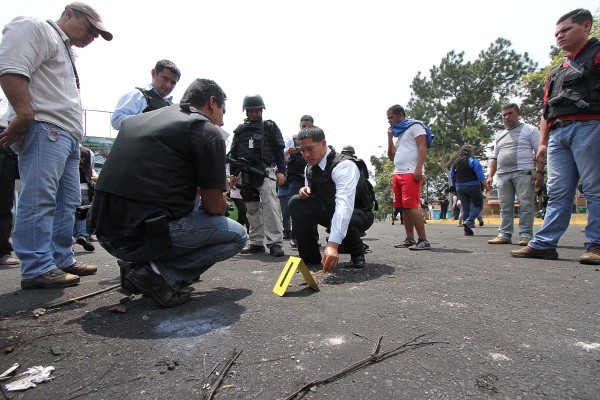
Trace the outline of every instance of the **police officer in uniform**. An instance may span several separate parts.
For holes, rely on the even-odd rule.
[[[285,256],[282,246],[283,240],[283,230],[276,189],[285,183],[284,143],[281,131],[273,121],[262,119],[262,110],[266,108],[262,97],[257,94],[244,96],[243,109],[246,113],[247,118],[235,129],[230,152],[230,156],[237,160],[243,159],[249,162],[255,170],[265,171],[265,176],[257,176],[257,174],[242,174],[242,186],[249,185],[253,190],[243,190],[242,194],[247,207],[247,215],[250,226],[248,245],[242,249],[241,254],[249,254],[266,252],[263,243],[265,239],[271,255],[278,257]],[[238,164],[231,169],[232,174],[231,185],[235,184],[235,176],[241,172]]]

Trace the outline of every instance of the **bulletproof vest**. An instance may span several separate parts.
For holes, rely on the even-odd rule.
[[[476,174],[469,164],[469,159],[462,159],[454,166],[455,174],[455,180],[457,184],[461,183],[465,183],[475,181],[479,181]]]
[[[559,65],[553,68],[548,76],[547,102],[544,111],[544,116],[547,121],[568,115],[595,114],[600,114],[600,74],[593,64],[600,50],[600,40],[593,38],[588,41],[586,47],[579,55],[575,61],[567,59]]]
[[[337,154],[332,150],[327,158],[327,162],[324,172],[317,164],[307,170],[307,177],[312,196],[320,199],[324,204],[327,211],[331,213],[335,211],[335,198],[336,190],[335,183],[332,178],[332,170],[341,162],[347,160],[351,160],[356,163],[355,159],[342,154]],[[366,183],[366,176],[361,172],[356,191],[354,207],[365,210],[371,210],[373,206],[373,199],[370,194]]]
[[[196,182],[192,151],[193,147],[189,134],[193,123],[200,121],[209,121],[204,115],[191,112],[187,106],[176,104],[150,113],[141,114],[125,120],[102,170],[96,186],[97,190],[115,194],[134,201],[153,205],[162,209],[169,219],[179,218],[189,213],[193,209],[196,196]]]
[[[300,148],[298,141],[296,137],[293,138],[294,143],[294,147],[297,149],[296,153],[289,155],[287,165],[286,163],[287,169],[286,167],[288,176],[304,177],[305,168],[307,164],[303,157],[298,149]]]
[[[276,143],[275,135],[273,131],[273,122],[269,120],[262,121],[252,122],[247,121],[237,127],[234,131],[234,137],[232,141],[232,157],[239,159],[243,158],[255,164],[272,164],[276,162],[274,151],[274,147],[279,151],[284,144]]]
[[[169,106],[171,103],[161,98],[159,94],[152,90],[148,90],[143,88],[136,87],[136,89],[140,90],[144,97],[147,103],[147,107],[141,112],[143,113],[156,110],[165,107]]]
[[[92,170],[93,166],[91,166],[91,153],[92,153],[90,149],[84,147],[80,147],[80,161],[79,165],[80,183],[90,183],[92,176]]]

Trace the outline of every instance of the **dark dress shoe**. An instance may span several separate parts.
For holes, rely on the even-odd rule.
[[[275,244],[277,245],[272,245],[270,249],[270,254],[273,256],[277,257],[281,257],[285,255],[284,250],[283,250],[281,245],[279,245]]]
[[[349,267],[352,268],[363,268],[365,265],[365,260],[364,255],[359,255],[359,256],[351,258],[351,264],[347,266]]]
[[[264,246],[249,244],[241,250],[240,254],[250,254],[263,253],[266,251],[265,250]]]
[[[191,297],[189,292],[174,292],[162,276],[153,272],[149,264],[138,265],[127,275],[126,280],[135,288],[145,295],[150,297],[161,306],[166,307],[174,307],[186,303]]]
[[[297,248],[297,240],[295,239],[291,239],[290,242],[290,246],[293,248]]]

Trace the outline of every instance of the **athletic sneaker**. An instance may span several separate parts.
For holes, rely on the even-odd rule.
[[[417,243],[411,247],[409,247],[409,250],[418,250],[416,251],[425,250],[431,250],[431,246],[429,242],[427,240],[423,239],[419,239]]]
[[[396,248],[408,248],[411,246],[415,245],[416,243],[414,239],[415,238],[407,237],[402,243],[394,246]]]

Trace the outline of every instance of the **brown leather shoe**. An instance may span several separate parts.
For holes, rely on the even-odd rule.
[[[79,276],[66,273],[62,270],[57,268],[49,271],[44,274],[31,278],[21,280],[21,288],[24,289],[49,288],[62,288],[77,285],[80,281]]]
[[[593,244],[588,247],[586,252],[581,256],[579,261],[581,264],[592,265],[600,265],[600,244]]]
[[[488,244],[512,244],[511,238],[510,240],[509,238],[502,236],[498,236],[498,237],[488,240]]]
[[[521,237],[517,244],[520,246],[527,246],[528,244],[532,239],[531,237],[523,237],[522,239]]]
[[[558,259],[558,254],[556,249],[549,249],[541,250],[535,249],[529,246],[526,246],[521,249],[517,250],[511,250],[511,256],[519,258],[532,258],[550,260],[554,260]]]
[[[82,262],[74,262],[73,264],[67,267],[61,268],[65,273],[71,274],[79,276],[83,276],[94,275],[97,271],[97,267],[94,265],[83,264]]]

